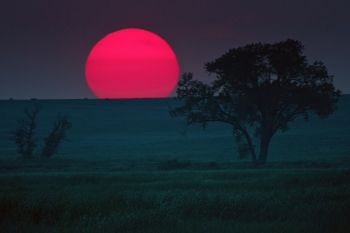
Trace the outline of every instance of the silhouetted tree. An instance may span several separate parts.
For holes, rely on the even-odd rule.
[[[35,150],[36,146],[34,135],[36,127],[36,121],[38,114],[40,110],[38,106],[35,106],[30,109],[26,109],[25,112],[25,119],[23,119],[20,123],[19,127],[15,130],[14,137],[15,143],[17,146],[17,152],[23,157],[21,158],[29,159],[33,157],[33,151]]]
[[[48,136],[44,139],[44,145],[41,156],[47,158],[52,157],[57,151],[60,144],[65,137],[66,132],[70,127],[71,129],[71,124],[69,121],[67,116],[58,116],[57,120],[54,122],[53,127],[51,131]]]
[[[288,40],[273,44],[256,43],[233,49],[213,61],[206,64],[206,69],[210,74],[214,74],[215,78],[210,85],[194,79],[191,73],[184,73],[178,84],[177,96],[181,101],[181,105],[171,111],[172,116],[181,116],[187,118],[187,124],[199,123],[205,125],[209,122],[223,122],[232,126],[240,156],[249,155],[255,163],[265,163],[268,155],[268,151],[271,139],[278,130],[284,131],[288,130],[288,124],[300,116],[307,120],[309,113],[313,112],[320,117],[324,118],[333,112],[340,93],[333,85],[333,78],[329,75],[326,67],[323,63],[318,61],[310,64],[303,54],[304,47],[299,41],[288,39]]]

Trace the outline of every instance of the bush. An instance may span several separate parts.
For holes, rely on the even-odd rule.
[[[57,151],[60,144],[65,137],[66,131],[67,129],[71,128],[71,124],[69,121],[67,116],[59,116],[55,122],[54,121],[53,127],[51,131],[48,136],[44,139],[44,145],[41,156],[47,158],[52,157]]]
[[[40,110],[38,106],[35,106],[30,109],[25,110],[25,114],[26,118],[24,120],[20,121],[20,123],[19,127],[15,130],[14,137],[15,143],[17,146],[17,150],[20,155],[24,158],[29,159],[33,157],[33,153],[36,147],[36,144],[34,136],[35,135],[36,123],[37,116]]]

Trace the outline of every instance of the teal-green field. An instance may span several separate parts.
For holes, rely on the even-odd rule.
[[[309,122],[298,121],[292,124],[288,132],[273,137],[268,165],[257,168],[253,167],[248,160],[238,161],[231,129],[221,124],[213,124],[204,130],[198,126],[187,128],[183,120],[169,117],[168,110],[177,103],[173,99],[157,100],[4,100],[0,102],[0,232],[94,232],[197,233],[207,232],[214,233],[274,233],[305,232],[350,233],[350,108],[350,96],[342,96],[338,111],[330,117],[322,121],[311,117]],[[40,143],[58,113],[69,115],[73,125],[57,155],[48,160],[37,158],[27,161],[18,158],[11,136],[23,114],[23,110],[37,103],[42,108],[38,121],[37,138]]]

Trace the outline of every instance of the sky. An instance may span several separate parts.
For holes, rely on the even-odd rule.
[[[344,93],[350,93],[350,24],[350,1],[344,0],[263,0],[215,0],[210,1],[204,0],[176,0],[171,1],[161,0],[129,0],[125,1],[111,0],[30,0],[12,0],[2,2],[0,10],[0,99],[13,98],[17,99],[36,98],[52,99],[95,98],[85,82],[84,71],[85,61],[93,45],[108,33],[122,28],[135,27],[151,30],[166,39],[177,55],[180,66],[180,72],[193,72],[196,78],[209,82],[211,77],[204,71],[204,64],[215,59],[231,48],[254,42],[276,42],[290,38],[302,41],[306,48],[305,53],[310,61],[317,60],[323,61],[334,76],[335,85]]]

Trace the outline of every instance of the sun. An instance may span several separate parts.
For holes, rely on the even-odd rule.
[[[126,28],[108,34],[96,43],[88,55],[85,66],[85,77],[89,87],[96,97],[101,98],[156,98],[167,97],[172,92],[178,81],[179,77],[179,67],[177,58],[175,53],[167,41],[160,36],[150,31],[137,28]]]

